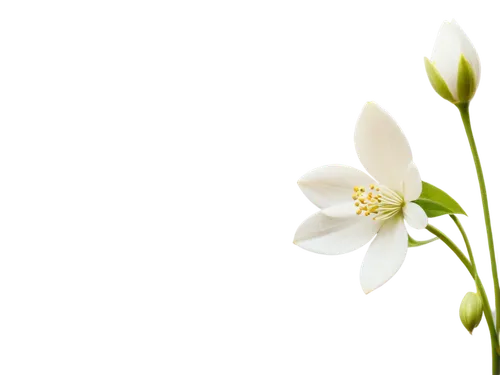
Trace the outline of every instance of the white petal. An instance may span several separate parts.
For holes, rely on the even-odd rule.
[[[408,165],[412,160],[412,154],[407,140],[400,128],[390,116],[375,103],[369,102],[364,107],[356,126],[355,135],[355,145],[358,156],[361,162],[369,174],[370,174],[382,184],[387,186],[394,190],[401,192],[402,188],[402,182],[405,176]]]
[[[398,214],[395,218],[385,221],[377,236],[370,246],[364,259],[361,269],[361,283],[363,290],[366,294],[381,286],[391,278],[400,268],[405,258],[408,246],[408,237],[402,216]]]
[[[437,69],[447,84],[450,91],[455,99],[458,99],[457,90],[457,84],[458,66],[461,53],[461,46],[460,37],[455,26],[448,22],[444,22],[439,31],[436,39],[431,57],[431,61],[435,64]]]
[[[427,216],[424,210],[418,205],[412,202],[407,202],[403,210],[405,219],[407,223],[411,226],[416,229],[423,229],[427,226],[428,220]]]
[[[334,217],[326,215],[322,210],[307,219],[300,225],[295,234],[294,243],[306,250],[322,254],[335,255],[347,253],[355,250],[361,247],[370,241],[380,228],[381,223],[373,220],[368,217],[354,215],[350,217]]]
[[[342,202],[348,202],[352,203],[353,186],[367,186],[376,182],[365,173],[354,168],[338,165],[330,165],[317,168],[307,173],[298,180],[298,185],[309,200],[318,207],[323,209]]]
[[[479,86],[481,85],[481,81],[483,78],[484,65],[483,64],[483,60],[480,55],[479,58],[479,68],[478,68],[476,73],[477,77],[477,84],[476,91],[479,91]]]
[[[416,166],[413,162],[408,165],[408,169],[405,176],[404,180],[403,193],[404,197],[407,202],[415,200],[419,198],[422,192],[422,183],[420,175]]]

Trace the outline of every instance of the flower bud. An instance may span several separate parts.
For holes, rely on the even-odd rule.
[[[469,332],[471,334],[474,329],[478,326],[482,318],[483,310],[483,306],[481,298],[477,293],[468,292],[463,299],[461,303],[459,312],[461,320],[464,326]]]
[[[437,37],[431,59],[425,58],[425,65],[427,74],[431,84],[435,91],[445,99],[455,104],[470,102],[475,94],[480,78],[480,64],[478,55],[470,41],[454,19],[452,22],[445,22],[442,26]]]

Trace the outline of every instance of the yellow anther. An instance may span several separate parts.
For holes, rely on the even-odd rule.
[[[397,214],[402,208],[404,204],[403,198],[391,190],[384,187],[380,187],[374,184],[368,184],[369,189],[367,192],[364,186],[359,185],[353,187],[353,192],[352,197],[354,201],[355,211],[357,215],[370,216],[374,219],[385,220]]]

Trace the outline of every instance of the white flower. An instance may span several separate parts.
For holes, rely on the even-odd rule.
[[[478,55],[474,47],[466,35],[454,19],[452,22],[445,22],[441,27],[438,34],[430,61],[426,58],[425,63],[428,76],[433,88],[444,98],[454,103],[458,103],[469,102],[474,96],[480,80],[480,64]]]
[[[307,250],[318,253],[336,255],[353,251],[365,245],[376,235],[367,252],[361,268],[361,284],[364,292],[368,293],[381,286],[396,273],[404,261],[408,246],[408,237],[403,218],[414,228],[423,229],[427,224],[427,217],[423,209],[412,201],[417,199],[422,191],[422,182],[418,171],[412,160],[412,153],[406,138],[394,120],[375,103],[367,103],[363,109],[356,126],[355,137],[355,146],[360,161],[373,178],[361,171],[347,166],[333,165],[316,168],[299,179],[298,184],[307,198],[322,210],[304,220],[296,231],[294,243]]]

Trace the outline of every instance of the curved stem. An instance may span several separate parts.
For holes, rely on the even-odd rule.
[[[471,275],[474,280],[475,278],[475,273],[473,268],[471,264],[467,258],[454,242],[445,235],[445,234],[435,227],[429,224],[428,224],[426,228],[427,230],[436,236],[444,242],[457,256],[460,259]]]
[[[470,244],[470,243],[464,229],[459,220],[454,214],[450,214],[449,216],[450,216],[458,228],[464,240],[468,253],[470,261],[471,264],[475,272],[476,275],[477,273],[477,269],[476,267],[474,258]]]
[[[469,111],[469,103],[456,105],[460,112],[471,150],[475,165],[480,188],[482,202],[489,248],[490,257],[495,295],[495,307],[497,312],[496,321],[496,326],[500,327],[500,289],[495,252],[494,251],[494,246],[488,202],[487,193],[482,169],[477,149],[471,127]]]
[[[444,242],[457,256],[462,262],[469,272],[474,280],[478,288],[478,290],[481,296],[486,303],[484,303],[484,311],[490,333],[492,356],[492,375],[499,375],[499,360],[497,352],[498,344],[498,338],[496,332],[491,310],[484,288],[480,279],[475,270],[475,266],[473,266],[454,242],[445,235],[445,234],[435,227],[429,224],[426,229]],[[463,228],[460,224],[459,228],[464,238],[469,254],[472,255],[472,250],[470,250],[470,244]],[[472,256],[470,260],[474,260]],[[459,223],[457,218],[457,222]]]

